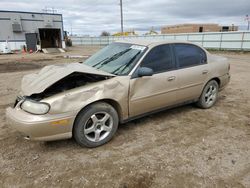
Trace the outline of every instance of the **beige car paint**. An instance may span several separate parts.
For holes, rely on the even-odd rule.
[[[229,81],[230,76],[228,72],[228,64],[224,58],[212,56],[206,50],[201,47],[207,54],[207,64],[156,74],[148,77],[131,78],[145,56],[153,47],[163,44],[178,43],[189,43],[184,41],[167,41],[163,42],[145,41],[123,41],[121,42],[147,46],[148,50],[129,74],[128,76],[118,76],[94,69],[83,64],[71,64],[64,66],[51,66],[43,68],[40,72],[23,77],[21,94],[28,96],[35,93],[39,93],[43,91],[48,87],[62,78],[74,72],[74,71],[100,75],[111,76],[112,78],[62,92],[40,101],[50,104],[51,108],[47,115],[33,115],[23,111],[20,107],[20,104],[13,108],[9,107],[6,112],[8,120],[18,130],[33,140],[54,140],[72,137],[72,130],[75,118],[80,111],[85,107],[95,102],[101,101],[105,101],[111,104],[118,111],[119,117],[121,122],[139,115],[168,106],[171,106],[189,100],[194,100],[198,99],[206,83],[211,79],[216,78],[220,80],[220,87],[223,88]]]
[[[200,96],[205,82],[206,84],[210,77],[210,68],[209,64],[205,64],[203,65],[190,67],[177,70],[178,83],[178,89],[176,93],[177,99],[177,101],[182,102],[188,100],[194,99],[199,97]]]
[[[131,116],[135,116],[167,106],[173,105],[176,101],[176,91],[178,88],[177,79],[172,80],[168,80],[172,77],[176,77],[177,71],[175,70],[176,71],[162,72],[164,73],[155,74],[149,77],[145,77],[132,79],[130,81],[130,92],[129,97],[130,95],[129,104],[130,109],[129,114]]]
[[[48,141],[68,138],[72,137],[72,133],[71,129],[76,115],[75,114],[74,112],[65,113],[53,115],[49,114],[41,115],[36,115],[30,114],[24,111],[20,108],[20,104],[19,104],[14,108],[10,107],[6,109],[7,122],[15,129],[22,133],[27,139],[29,139],[41,141]],[[64,124],[60,123],[61,120],[64,120]],[[59,122],[57,125],[53,122],[58,122]]]
[[[88,105],[94,102],[102,100],[111,100],[117,102],[117,110],[119,113],[120,117],[124,118],[128,118],[128,92],[130,76],[125,76],[117,77],[119,76],[106,80],[98,82],[70,90],[64,92],[47,98],[42,100],[41,102],[45,102],[50,104],[51,106],[49,113],[50,114],[67,113],[73,111],[77,114],[83,107]]]

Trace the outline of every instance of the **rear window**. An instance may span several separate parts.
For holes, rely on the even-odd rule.
[[[204,64],[207,62],[206,52],[205,54],[204,50],[197,46],[190,44],[175,44],[175,53],[177,57],[178,63],[178,67],[181,68],[193,66]]]

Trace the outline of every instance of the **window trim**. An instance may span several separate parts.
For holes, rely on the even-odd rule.
[[[206,51],[199,46],[194,44],[186,43],[173,43],[172,46],[175,59],[175,63],[176,67],[177,70],[182,69],[194,67],[203,65],[208,64],[207,59],[207,55]],[[182,67],[180,67],[179,60],[177,53],[177,51],[175,47],[177,46],[174,46],[179,44],[181,45],[185,44],[183,45],[195,46],[195,47],[200,49],[203,53],[204,51],[206,61],[203,63],[193,65]]]

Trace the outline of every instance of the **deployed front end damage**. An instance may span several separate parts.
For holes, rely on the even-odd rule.
[[[28,75],[23,78],[21,88],[21,97],[18,97],[13,108],[7,108],[6,113],[10,124],[25,135],[27,139],[47,141],[68,138],[72,137],[72,129],[75,118],[80,111],[89,104],[101,100],[109,100],[117,102],[117,110],[122,113],[122,117],[127,117],[128,109],[127,111],[128,83],[128,76],[116,77],[115,75],[107,73],[79,63],[70,64],[61,66],[56,65],[44,67],[40,72]]]
[[[105,80],[112,78],[112,76],[110,76],[91,74],[78,72],[74,72],[72,73],[58,81],[53,84],[40,93],[34,93],[29,96],[29,98],[36,100],[40,100],[54,95],[65,91],[80,87],[89,84]]]
[[[92,75],[97,75],[104,78],[107,77],[114,77],[115,75],[95,69],[89,66],[79,63],[71,63],[73,64],[63,65],[53,65],[44,67],[42,70],[37,73],[35,73],[24,76],[22,81],[21,88],[22,95],[27,96],[31,96],[29,95],[40,93],[51,86],[55,83],[67,77],[68,81],[72,81],[68,78],[70,77],[77,77],[77,72],[78,74],[78,79],[83,80],[84,82],[84,78],[80,78],[83,74]],[[81,75],[79,75],[80,72],[82,74]],[[75,82],[76,82],[76,80],[72,80]],[[88,77],[85,75],[85,78]],[[88,80],[85,81],[86,83]]]

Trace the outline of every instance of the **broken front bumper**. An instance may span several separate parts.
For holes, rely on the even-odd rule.
[[[26,139],[42,141],[49,141],[63,139],[71,138],[72,136],[72,129],[75,117],[75,115],[70,113],[51,115],[52,114],[38,115],[34,115],[26,112],[21,109],[22,108],[17,107],[13,108],[10,107],[6,109],[6,111],[7,123],[20,132],[24,135]]]

